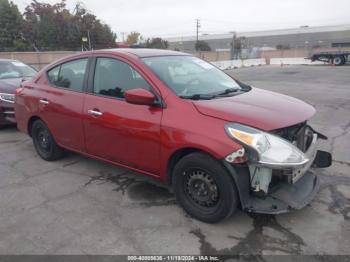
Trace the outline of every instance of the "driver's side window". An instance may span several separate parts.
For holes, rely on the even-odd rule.
[[[95,70],[94,81],[94,88],[93,92],[100,95],[109,96],[119,98],[124,98],[124,92],[131,89],[140,88],[145,88],[150,89],[149,84],[145,81],[141,75],[127,64],[123,62],[116,59],[110,58],[97,58]]]

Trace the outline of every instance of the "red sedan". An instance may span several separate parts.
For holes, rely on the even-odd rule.
[[[314,166],[325,167],[331,165],[331,154],[316,149],[317,140],[327,138],[307,125],[307,120],[316,113],[313,107],[295,98],[251,87],[236,80],[207,62],[187,54],[163,50],[141,49],[119,49],[88,52],[68,57],[46,67],[32,80],[23,84],[16,94],[15,111],[19,129],[32,137],[37,152],[44,160],[51,161],[64,157],[64,150],[73,151],[139,172],[169,184],[173,187],[178,202],[191,216],[206,222],[217,222],[231,215],[240,206],[244,211],[277,214],[301,208],[311,201],[319,187],[319,178],[310,168]]]

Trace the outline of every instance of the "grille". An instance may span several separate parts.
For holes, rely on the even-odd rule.
[[[14,108],[12,107],[0,107],[0,118],[3,118],[7,120],[13,121],[14,119]]]
[[[311,128],[307,125],[307,121],[299,124],[284,128],[273,131],[272,133],[281,137],[289,141],[299,148],[302,152],[306,152],[310,145],[311,145],[313,137],[313,132]]]

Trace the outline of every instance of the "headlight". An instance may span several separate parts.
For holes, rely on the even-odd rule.
[[[14,94],[0,93],[0,100],[6,102],[10,103],[14,103],[15,99],[15,98]]]
[[[226,131],[230,137],[242,144],[250,153],[250,161],[266,166],[277,167],[295,167],[303,165],[309,161],[304,154],[299,149],[289,142],[277,136],[264,132],[260,130],[239,124],[232,123],[225,126]]]

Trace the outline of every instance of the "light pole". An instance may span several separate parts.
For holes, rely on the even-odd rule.
[[[200,20],[198,19],[196,19],[196,40],[195,49],[197,52],[197,48],[199,39],[199,28],[201,27],[200,22]]]
[[[231,43],[230,54],[231,60],[234,60],[234,56],[235,52],[234,47],[236,39],[236,32],[234,31],[228,33],[232,33],[232,39]]]
[[[82,51],[86,51],[85,44],[86,43],[88,42],[88,38],[86,37],[82,37]]]

